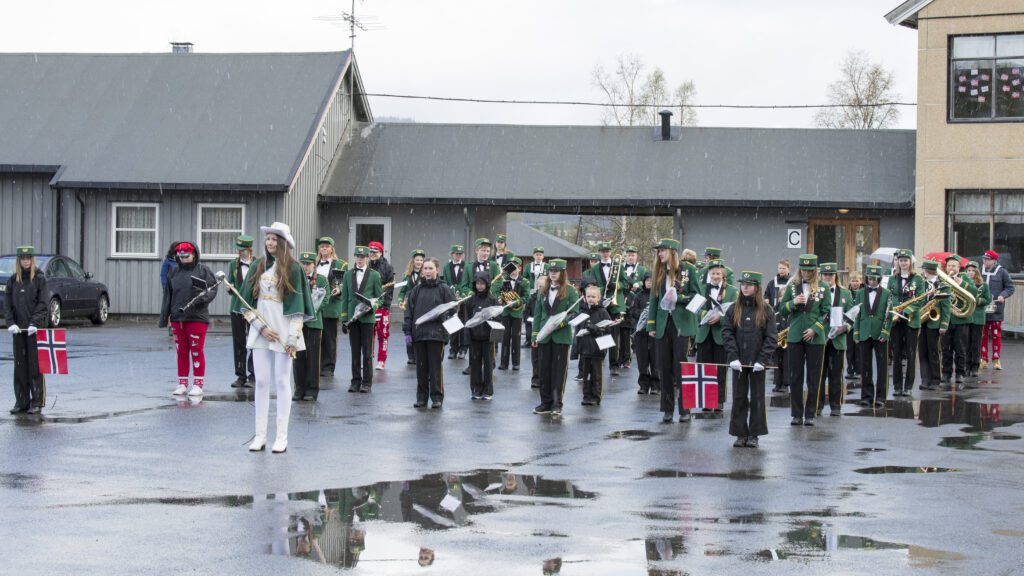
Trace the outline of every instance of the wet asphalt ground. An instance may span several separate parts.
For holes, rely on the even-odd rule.
[[[0,414],[0,574],[329,574],[344,570],[357,574],[903,574],[1024,574],[1024,387],[1024,344],[1004,342],[1004,371],[983,373],[978,390],[920,393],[874,412],[847,404],[841,417],[822,416],[815,428],[789,427],[788,398],[774,397],[768,414],[770,431],[758,449],[732,449],[726,418],[701,418],[688,423],[661,424],[657,396],[637,396],[635,370],[608,379],[601,407],[580,407],[581,386],[569,380],[562,419],[532,415],[538,396],[530,387],[528,355],[520,372],[496,372],[496,398],[488,403],[470,401],[464,360],[446,362],[444,409],[413,410],[415,379],[397,332],[385,372],[376,372],[372,394],[348,394],[348,341],[342,337],[336,378],[325,383],[319,402],[294,404],[287,454],[250,453],[245,449],[254,428],[251,392],[233,390],[229,329],[217,325],[207,340],[207,394],[201,403],[173,399],[174,359],[169,336],[150,325],[119,322],[99,328],[76,324],[69,328],[72,376],[49,377],[47,407],[42,417]],[[0,334],[0,399],[12,406],[10,335]]]

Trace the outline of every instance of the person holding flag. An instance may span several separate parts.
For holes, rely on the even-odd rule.
[[[20,413],[39,414],[45,406],[45,379],[40,372],[36,334],[39,327],[47,327],[49,294],[44,274],[37,269],[34,246],[19,246],[16,250],[17,261],[16,270],[7,281],[6,288],[5,310],[8,329],[13,338],[14,385],[15,404],[9,413],[14,414]]]
[[[764,299],[760,289],[762,278],[761,272],[741,271],[740,276],[740,294],[733,307],[726,314],[720,323],[723,343],[728,363],[733,372],[733,397],[729,433],[737,438],[733,447],[758,447],[758,436],[768,434],[765,395],[765,370],[774,357],[774,353],[777,346],[777,334],[774,310]]]
[[[708,283],[704,285],[706,302],[699,312],[700,323],[696,334],[697,354],[697,362],[723,364],[726,360],[726,352],[722,338],[722,320],[730,304],[735,302],[738,292],[735,287],[726,283],[724,262],[713,258],[707,264]],[[713,411],[721,412],[726,399],[726,370],[719,370],[717,375],[718,389],[718,407]]]

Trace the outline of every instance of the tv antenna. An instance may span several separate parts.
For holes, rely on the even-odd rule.
[[[316,18],[316,20],[327,22],[335,24],[347,23],[350,31],[350,47],[354,52],[355,39],[358,31],[366,32],[386,29],[378,17],[371,15],[366,15],[356,16],[356,0],[351,0],[351,8],[349,12],[342,11],[341,16],[321,16]]]

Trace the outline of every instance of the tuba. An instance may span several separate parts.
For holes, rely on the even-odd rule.
[[[949,276],[940,269],[935,271],[943,283],[948,285],[952,293],[951,306],[951,311],[952,315],[962,319],[967,318],[973,315],[976,305],[976,298],[967,290],[961,286],[959,281]]]

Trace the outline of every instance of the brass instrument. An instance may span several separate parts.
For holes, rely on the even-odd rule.
[[[952,278],[941,269],[935,271],[940,279],[949,286],[952,293],[951,310],[952,315],[962,319],[972,316],[976,307],[976,298],[969,291],[962,287],[957,279]]]
[[[612,257],[612,261],[606,283],[602,291],[603,299],[601,304],[603,308],[614,304],[618,289],[618,280],[621,270],[621,264],[623,259],[621,254],[617,254]],[[608,292],[611,288],[613,281],[615,285],[611,297],[609,297]]]
[[[906,320],[910,320],[902,314],[903,310],[910,306],[928,298],[936,293],[938,289],[931,289],[933,290],[928,290],[923,293],[897,305],[892,307],[889,311],[889,313],[897,317]]]
[[[788,327],[777,332],[777,347],[780,349],[786,349],[788,344],[787,339],[790,328]]]
[[[520,296],[514,289],[510,291],[502,291],[500,300],[503,305],[510,305],[509,308],[514,312],[520,312],[525,306],[525,304]]]
[[[941,311],[938,307],[939,303],[944,299],[948,297],[948,294],[936,294],[934,297],[921,307],[919,311],[922,322],[935,321],[939,321],[941,317]],[[938,289],[929,291],[929,293],[935,292]]]

